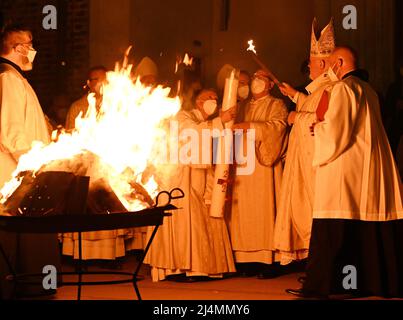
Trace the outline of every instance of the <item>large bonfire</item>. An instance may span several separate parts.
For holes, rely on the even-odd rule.
[[[90,176],[90,184],[94,184],[101,180],[108,184],[127,210],[132,211],[142,210],[150,205],[150,198],[154,198],[160,190],[161,186],[160,179],[161,175],[169,175],[168,167],[161,163],[159,156],[164,153],[167,147],[165,131],[166,122],[180,110],[180,99],[169,97],[170,89],[160,86],[153,88],[143,86],[138,79],[133,79],[131,75],[132,65],[127,63],[127,53],[122,64],[116,64],[115,70],[107,73],[107,81],[103,87],[103,99],[99,112],[97,112],[93,95],[88,95],[89,107],[87,113],[79,115],[76,120],[76,129],[72,132],[54,132],[52,142],[48,145],[36,142],[32,145],[32,149],[20,158],[17,168],[13,174],[12,180],[7,183],[0,192],[0,203],[4,203],[20,185],[24,176],[28,173],[34,176],[40,172],[49,171],[64,171],[82,175]]]

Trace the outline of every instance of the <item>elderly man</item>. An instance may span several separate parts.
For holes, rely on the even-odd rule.
[[[372,295],[391,297],[403,296],[403,281],[400,273],[403,268],[403,219],[402,192],[399,176],[382,122],[378,97],[357,68],[355,53],[350,48],[338,47],[331,57],[333,75],[340,80],[334,86],[322,121],[316,123],[314,127],[315,151],[312,164],[316,167],[316,179],[313,215],[313,220],[309,259],[307,267],[307,278],[299,294],[303,296],[315,296],[326,297],[333,294]]]
[[[280,88],[283,94],[290,97],[296,104],[296,111],[291,112],[288,118],[288,122],[292,127],[290,134],[278,209],[275,232],[275,247],[281,253],[281,264],[287,264],[293,261],[307,259],[311,232],[315,177],[315,171],[312,165],[314,150],[314,138],[309,130],[312,124],[318,120],[316,112],[322,99],[331,91],[333,81],[328,73],[330,66],[330,56],[335,47],[334,30],[332,21],[324,28],[319,39],[316,35],[316,18],[313,22],[309,65],[311,82],[305,89],[310,93],[308,96],[294,89],[286,83]]]
[[[156,236],[145,262],[152,266],[152,275],[153,281],[163,280],[167,278],[176,281],[190,282],[204,280],[208,278],[222,277],[224,273],[235,272],[230,240],[224,218],[216,218],[210,217],[208,207],[211,195],[213,175],[211,163],[204,163],[201,158],[184,165],[183,158],[173,171],[172,178],[168,183],[171,188],[180,187],[184,192],[186,198],[178,200],[175,204],[180,210],[173,212],[173,216],[165,218],[164,223]],[[196,134],[201,142],[203,130],[224,129],[224,123],[234,120],[235,112],[235,106],[227,111],[221,112],[219,117],[213,117],[217,112],[217,94],[212,90],[203,90],[196,96],[195,108],[189,111],[181,110],[177,116],[180,135],[189,132]],[[200,155],[206,146],[195,145],[191,146],[198,148]],[[210,149],[209,155],[212,151],[210,143]],[[187,140],[185,135],[183,140]]]
[[[79,114],[83,116],[87,113],[89,105],[88,100],[88,94],[92,93],[95,95],[96,103],[96,108],[98,112],[102,102],[102,91],[101,93],[102,84],[106,81],[106,77],[107,69],[103,66],[95,66],[88,71],[88,75],[85,88],[86,87],[88,91],[85,95],[71,105],[67,115],[65,128],[68,130],[75,129],[75,121]]]
[[[256,159],[254,172],[250,175],[237,175],[234,182],[232,201],[232,210],[230,218],[230,231],[233,249],[238,270],[247,273],[256,265],[259,279],[271,278],[277,275],[278,268],[275,264],[278,260],[276,256],[273,241],[277,202],[278,200],[283,169],[283,165],[281,160],[287,145],[287,109],[283,101],[270,96],[270,92],[274,85],[265,71],[259,70],[254,74],[251,84],[252,99],[246,107],[244,122],[233,125],[235,129],[241,129],[245,132],[250,129],[255,130]]]
[[[31,86],[25,78],[24,71],[32,70],[36,52],[32,46],[32,34],[28,29],[21,26],[13,25],[5,28],[0,34],[0,188],[9,180],[18,163],[20,156],[30,150],[33,141],[40,141],[46,144],[50,142],[50,138],[46,121],[37,97]],[[59,253],[56,235],[18,235],[6,233],[0,233],[0,241],[17,273],[32,273],[41,274],[45,265],[54,265],[60,267]],[[0,257],[0,298],[9,298],[12,293],[10,285],[4,278],[10,272]],[[44,293],[42,286],[18,286],[17,291],[22,294]]]

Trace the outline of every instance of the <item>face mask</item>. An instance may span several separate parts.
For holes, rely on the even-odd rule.
[[[340,70],[340,69],[339,67],[336,73],[333,68],[338,64],[336,63],[331,67],[329,68],[328,72],[329,78],[333,81],[338,81],[340,80],[338,76],[338,74]]]
[[[266,85],[265,81],[264,81],[260,79],[254,79],[252,82],[251,86],[251,90],[253,94],[258,94],[262,93],[265,89]]]
[[[245,85],[246,86],[239,87],[238,90],[238,96],[242,99],[246,99],[249,95],[249,86]]]
[[[217,108],[217,102],[214,100],[208,100],[204,102],[203,107],[204,110],[207,115],[210,116],[215,113],[215,112]]]
[[[325,72],[323,73],[315,79],[307,86],[305,88],[308,93],[311,94],[318,88],[324,84],[330,82],[334,81],[333,79],[332,81],[330,74],[329,76],[329,72]]]
[[[27,57],[30,63],[34,63],[33,62],[37,53],[37,51],[33,49],[32,49],[28,50],[28,52]]]

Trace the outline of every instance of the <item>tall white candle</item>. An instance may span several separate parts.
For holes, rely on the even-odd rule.
[[[224,217],[224,209],[226,196],[228,185],[229,174],[230,168],[229,164],[232,157],[233,134],[231,129],[234,123],[233,121],[226,123],[224,133],[219,139],[217,151],[219,155],[218,159],[220,162],[216,165],[215,170],[214,183],[212,191],[212,195],[210,211],[210,216],[215,217]],[[237,104],[237,94],[239,82],[239,70],[234,69],[226,80],[223,99],[222,110],[226,111],[233,107]]]

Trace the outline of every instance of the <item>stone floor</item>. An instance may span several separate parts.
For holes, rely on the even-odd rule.
[[[186,283],[180,283],[169,281],[163,281],[156,283],[152,282],[148,266],[143,266],[140,273],[145,279],[138,282],[138,286],[143,299],[146,300],[292,300],[296,298],[284,291],[288,288],[298,288],[299,284],[297,279],[304,274],[291,269],[283,275],[274,279],[260,280],[254,277],[244,278],[234,276],[224,279],[204,282]],[[116,285],[94,286],[84,286],[82,290],[82,300],[132,300],[136,298],[132,284],[118,284]],[[72,300],[76,299],[77,293],[77,287],[73,286],[58,287],[57,294],[52,298],[56,300]],[[122,271],[132,272],[137,262],[134,256],[129,256],[124,259],[122,265]],[[88,267],[88,271],[114,271],[102,268],[96,263],[91,263]],[[97,280],[105,280],[105,276],[94,275],[84,276],[84,280],[92,281]],[[64,271],[71,271],[74,269],[71,261],[65,261],[63,265]],[[65,276],[64,280],[76,281],[77,276]],[[119,276],[108,276],[107,280],[114,279],[119,279]],[[377,299],[375,296],[367,299]]]

